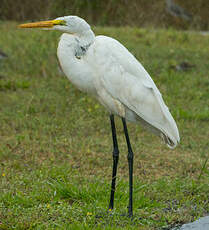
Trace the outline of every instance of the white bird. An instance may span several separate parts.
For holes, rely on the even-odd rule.
[[[112,131],[113,145],[113,167],[111,191],[109,210],[113,210],[116,176],[119,153],[114,118],[114,114],[122,118],[126,140],[128,148],[129,178],[129,198],[128,215],[133,216],[132,199],[133,177],[133,153],[130,142],[127,129],[126,120],[131,122],[140,123],[147,128],[162,138],[169,148],[175,148],[180,140],[177,126],[172,116],[164,102],[158,89],[150,76],[143,67],[131,53],[120,43],[115,39],[105,36],[96,36],[88,23],[84,20],[76,16],[66,16],[60,17],[54,20],[30,23],[20,25],[20,28],[45,28],[53,30],[58,30],[64,32],[60,39],[57,51],[58,58],[63,71],[70,81],[79,89],[92,95],[97,98],[102,105],[109,111]]]

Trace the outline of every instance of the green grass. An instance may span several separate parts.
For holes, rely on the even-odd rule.
[[[1,34],[0,39],[1,48],[9,55],[8,59],[0,63],[0,199],[0,229],[139,229],[148,230],[159,229],[164,230],[196,219],[209,213],[209,169],[208,158],[209,146],[208,142],[209,130],[208,126],[209,118],[209,39],[205,36],[169,30],[136,29],[128,28],[95,28],[95,33],[108,35],[120,40],[141,62],[151,75],[162,93],[165,100],[176,120],[180,131],[181,143],[175,150],[170,150],[156,137],[134,124],[129,124],[129,131],[135,155],[134,164],[134,216],[133,221],[122,215],[127,212],[128,194],[128,186],[127,151],[120,119],[116,119],[120,151],[120,155],[115,202],[115,208],[111,214],[107,213],[110,188],[112,161],[112,147],[110,127],[107,112],[93,99],[74,88],[65,76],[60,75],[57,67],[56,48],[60,33],[54,32],[33,30],[29,31],[16,29],[16,23],[0,23]],[[171,66],[180,64],[183,60],[195,65],[191,70],[184,72],[175,71]]]

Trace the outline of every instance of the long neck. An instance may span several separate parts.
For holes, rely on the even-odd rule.
[[[87,46],[91,45],[94,41],[95,37],[95,35],[91,29],[90,29],[88,30],[87,30],[81,33],[82,34],[77,34],[76,38],[77,37],[79,41],[79,42],[81,45],[82,46]]]

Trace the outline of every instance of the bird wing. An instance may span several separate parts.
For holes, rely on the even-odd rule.
[[[129,51],[120,43],[116,40],[105,36],[97,36],[93,49],[93,53],[94,57],[92,58],[93,62],[91,64],[97,72],[95,82],[98,93],[101,97],[100,91],[105,90],[114,98],[133,111],[141,118],[151,125],[159,130],[170,139],[174,146],[179,142],[179,133],[175,122],[167,107],[164,102],[160,93],[152,79],[143,67]]]

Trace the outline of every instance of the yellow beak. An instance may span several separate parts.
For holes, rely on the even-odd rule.
[[[22,28],[51,28],[56,25],[64,25],[67,23],[63,20],[52,20],[48,21],[44,21],[29,23],[23,24],[21,24],[17,27]]]

